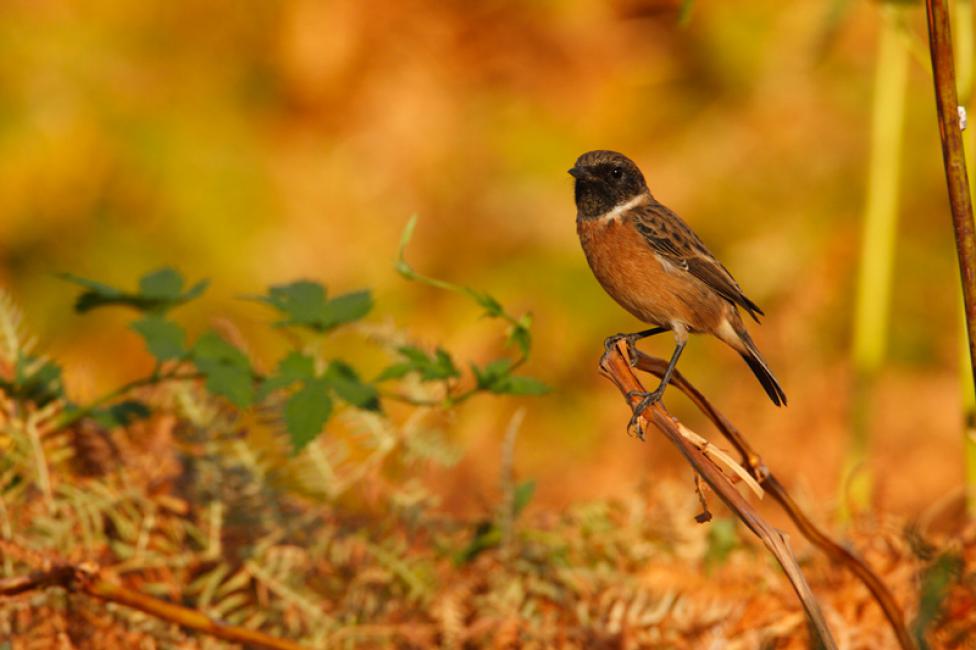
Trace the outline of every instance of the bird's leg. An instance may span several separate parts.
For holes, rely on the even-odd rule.
[[[663,327],[655,327],[646,330],[634,333],[619,333],[606,338],[604,344],[604,353],[601,362],[611,351],[619,340],[626,340],[628,347],[628,361],[633,368],[635,361],[633,350],[635,343],[639,340],[665,332],[669,328]]]
[[[628,432],[636,428],[637,436],[640,440],[644,440],[644,433],[640,423],[640,417],[647,408],[661,399],[670,380],[679,358],[687,342],[687,332],[676,332],[677,341],[675,349],[658,387],[652,393],[633,391],[627,394],[627,397],[640,396],[642,400],[633,408],[633,414],[628,424]]]

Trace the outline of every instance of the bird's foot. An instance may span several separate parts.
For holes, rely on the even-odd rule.
[[[626,394],[626,398],[639,397],[642,399],[634,406],[632,415],[628,423],[627,428],[628,433],[634,431],[637,438],[643,442],[645,440],[643,427],[641,423],[641,417],[646,409],[655,403],[661,400],[664,391],[663,386],[651,392],[635,391],[631,391]]]
[[[601,363],[608,357],[619,341],[623,340],[627,342],[628,362],[631,367],[636,366],[636,357],[634,352],[636,341],[642,338],[641,333],[620,333],[607,337],[604,342],[604,352],[601,358]]]

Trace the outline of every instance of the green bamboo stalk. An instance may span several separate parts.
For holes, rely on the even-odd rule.
[[[871,388],[884,357],[888,334],[889,309],[899,203],[899,182],[909,55],[900,37],[899,8],[884,4],[881,9],[881,30],[878,43],[872,116],[871,145],[854,321],[853,360],[856,373],[852,417],[852,435],[842,474],[842,485],[841,514],[844,519],[850,514],[849,508],[862,509],[870,503],[872,479],[865,466],[870,439],[869,420]]]

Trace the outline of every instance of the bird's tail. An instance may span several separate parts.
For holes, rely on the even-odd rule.
[[[745,327],[740,318],[732,318],[730,324],[735,333],[737,341],[725,340],[737,350],[748,365],[774,404],[778,406],[784,406],[788,403],[785,393],[760,353]]]

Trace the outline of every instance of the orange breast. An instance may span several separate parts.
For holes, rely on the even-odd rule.
[[[703,283],[689,273],[667,263],[654,252],[646,241],[625,217],[609,220],[577,220],[577,228],[583,249],[594,275],[609,295],[638,319],[653,325],[669,326],[676,321],[682,323],[691,331],[708,331],[715,328],[730,305]]]

